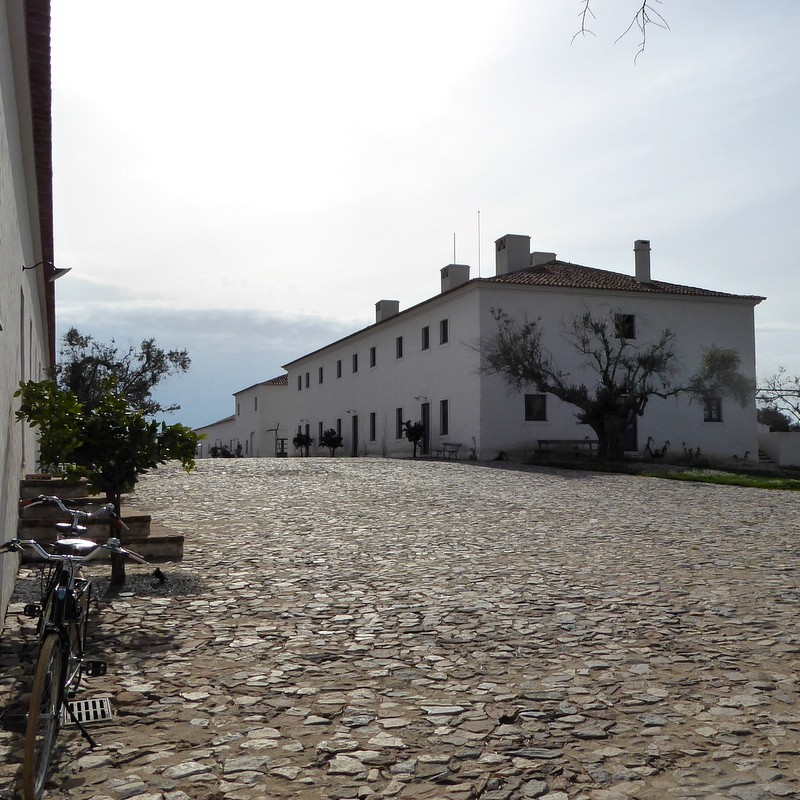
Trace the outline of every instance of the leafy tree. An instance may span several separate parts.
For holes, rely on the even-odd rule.
[[[324,431],[319,442],[320,446],[327,447],[330,451],[331,457],[335,457],[335,450],[343,446],[343,439],[333,427]]]
[[[502,374],[506,381],[518,391],[529,384],[575,407],[578,421],[591,427],[598,439],[598,453],[601,458],[620,458],[623,452],[623,433],[637,416],[642,416],[651,397],[665,398],[686,392],[694,396],[731,394],[744,404],[753,391],[753,383],[737,372],[739,361],[735,351],[712,347],[705,352],[699,369],[687,386],[674,385],[674,332],[664,329],[655,342],[646,345],[625,336],[620,323],[623,317],[618,313],[596,317],[587,311],[575,317],[566,337],[592,373],[590,385],[561,370],[542,343],[543,331],[539,320],[519,323],[500,310],[494,310],[497,332],[481,344],[484,372]]]
[[[163,406],[152,398],[152,390],[169,375],[186,372],[191,363],[187,350],[174,350],[166,351],[156,345],[154,338],[144,339],[138,347],[131,346],[125,351],[121,351],[113,339],[108,345],[96,341],[92,336],[82,334],[72,326],[64,336],[57,373],[58,386],[63,390],[74,394],[83,406],[92,409],[102,402],[107,390],[109,377],[114,379],[114,391],[126,399],[129,405],[149,416],[179,410],[179,405]]]
[[[51,381],[22,383],[15,396],[22,398],[16,416],[39,428],[40,468],[63,471],[67,476],[87,477],[95,491],[102,492],[120,515],[122,494],[134,488],[140,475],[170,460],[178,460],[188,472],[195,467],[194,457],[199,437],[194,431],[180,424],[169,425],[146,418],[144,412],[131,406],[126,400],[114,391],[113,381],[109,379],[101,399],[92,407],[84,407],[72,393],[62,391]],[[124,562],[112,559],[112,583],[124,583]]]
[[[292,440],[293,446],[301,451],[301,456],[305,456],[308,457],[310,447],[313,442],[313,438],[307,433],[297,433]]]
[[[416,458],[418,447],[424,438],[425,434],[425,426],[420,422],[412,422],[409,420],[403,423],[403,432],[405,436],[413,445],[413,458]]]
[[[759,402],[765,405],[766,409],[774,408],[784,416],[790,424],[785,430],[800,430],[800,375],[789,375],[785,367],[781,366],[776,373],[765,379],[763,388],[759,390],[757,398]]]

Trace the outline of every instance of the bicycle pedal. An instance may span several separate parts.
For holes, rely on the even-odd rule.
[[[99,677],[107,674],[107,663],[103,661],[91,660],[84,662],[84,673],[90,677]]]
[[[27,725],[27,714],[8,714],[3,717],[2,725],[2,729],[9,732],[24,733]]]
[[[23,614],[28,617],[37,618],[41,616],[41,605],[34,603],[29,603],[24,606]]]

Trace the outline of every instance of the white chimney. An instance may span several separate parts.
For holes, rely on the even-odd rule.
[[[651,249],[649,240],[636,240],[634,244],[635,262],[635,276],[637,281],[641,283],[651,283],[651,277],[650,253]]]
[[[442,293],[468,282],[470,269],[469,265],[455,264],[451,264],[440,269],[441,277],[441,291]]]
[[[556,260],[556,253],[552,252],[534,251],[531,255],[531,266],[537,266]]]
[[[526,235],[508,234],[496,241],[496,275],[501,275],[527,268],[531,265],[530,244],[531,237]]]
[[[381,300],[376,303],[376,324],[381,322],[399,313],[399,301],[395,300]]]

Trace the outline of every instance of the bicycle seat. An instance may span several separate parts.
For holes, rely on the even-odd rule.
[[[53,544],[56,551],[64,555],[83,556],[88,554],[99,546],[96,542],[87,539],[79,538],[65,538],[56,540]]]

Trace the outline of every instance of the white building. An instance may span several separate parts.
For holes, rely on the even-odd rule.
[[[323,429],[334,428],[343,435],[345,455],[411,455],[411,444],[402,436],[403,421],[421,421],[427,430],[426,450],[437,451],[445,442],[460,443],[459,458],[494,459],[501,451],[513,458],[523,458],[537,448],[539,440],[580,440],[596,438],[590,427],[576,423],[574,408],[549,395],[512,391],[502,377],[481,371],[480,343],[497,331],[492,309],[501,309],[512,317],[541,321],[545,344],[562,370],[590,382],[593,376],[564,335],[574,319],[586,310],[595,315],[619,314],[630,327],[629,337],[652,344],[667,327],[675,332],[676,384],[684,383],[697,371],[704,350],[713,345],[738,351],[741,372],[755,379],[754,306],[764,299],[666,283],[651,278],[649,242],[638,242],[631,275],[580,266],[557,260],[554,253],[530,253],[530,237],[510,234],[497,240],[496,276],[469,280],[469,266],[452,264],[441,269],[441,293],[400,313],[397,301],[378,301],[375,324],[287,364],[286,403],[276,403],[282,430],[308,433],[315,441],[315,453]],[[724,398],[705,405],[684,395],[666,399],[652,399],[627,438],[626,450],[643,452],[647,446],[674,454],[699,451],[710,457],[756,460],[758,451],[755,409]],[[256,417],[239,423],[255,430],[260,423]]]
[[[50,13],[48,0],[5,0],[0,5],[0,443],[0,528],[5,539],[16,536],[20,478],[36,469],[35,433],[14,418],[19,401],[12,397],[21,381],[43,379],[55,356],[55,320],[53,248],[50,75]],[[0,627],[18,563],[14,555],[0,557]]]
[[[235,393],[235,414],[210,425],[195,429],[203,438],[199,445],[198,457],[209,457],[213,448],[244,457],[261,457],[274,456],[280,452],[286,452],[287,442],[293,437],[286,427],[286,421],[289,417],[286,374],[259,383]]]

